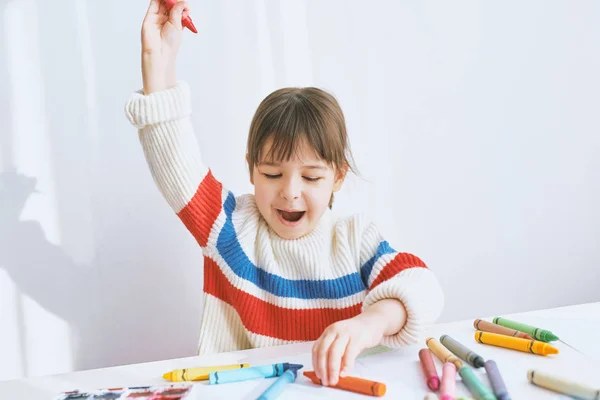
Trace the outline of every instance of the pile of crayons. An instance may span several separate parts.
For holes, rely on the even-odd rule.
[[[186,381],[196,381],[207,380],[212,385],[244,381],[253,379],[278,377],[270,387],[258,397],[258,400],[272,400],[278,398],[287,385],[296,381],[298,370],[303,368],[302,364],[280,363],[252,367],[248,364],[241,364],[174,370],[163,375],[164,379],[175,382]],[[355,377],[342,377],[333,388],[379,397],[384,395],[386,391],[385,384]],[[321,381],[316,375],[314,371],[305,371],[304,375],[316,384],[321,385]]]
[[[431,337],[426,340],[427,348],[419,350],[419,357],[427,381],[427,385],[432,392],[428,393],[424,400],[459,400],[455,395],[457,370],[463,382],[475,399],[482,400],[511,400],[510,396],[495,361],[491,360],[485,361],[482,357],[447,335],[442,335],[439,341]],[[558,349],[552,346],[547,342],[561,340],[550,331],[502,318],[496,316],[492,323],[478,319],[474,321],[475,335],[475,340],[480,343],[545,356],[559,353]],[[528,373],[528,380],[533,384],[556,392],[583,399],[600,399],[600,391],[531,370]],[[491,386],[491,390],[478,379],[472,368],[484,367]],[[443,364],[441,380],[436,371],[432,355],[436,356]],[[464,365],[463,361],[471,366]],[[439,390],[440,395],[435,394]]]

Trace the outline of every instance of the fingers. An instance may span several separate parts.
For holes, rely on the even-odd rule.
[[[313,366],[316,376],[320,379],[322,384],[325,385],[327,384],[327,363],[328,351],[331,344],[335,339],[337,335],[331,331],[331,333],[326,330],[321,337],[313,346],[312,355]]]
[[[147,11],[146,16],[157,14],[159,13],[160,5],[160,0],[150,0],[149,6]]]
[[[327,385],[335,386],[338,383],[342,361],[342,357],[344,356],[347,347],[350,342],[349,336],[344,335],[338,335],[335,340],[330,347],[328,352],[327,369]]]
[[[164,1],[160,1],[158,14],[163,16],[168,17],[168,10],[167,6]]]
[[[354,368],[354,364],[356,359],[362,350],[360,346],[359,347],[355,341],[350,340],[346,348],[344,355],[342,359],[340,377],[344,377],[348,375],[352,370]]]
[[[169,19],[170,23],[179,29],[182,29],[182,19],[184,11],[189,12],[189,7],[186,1],[178,1],[169,12]]]

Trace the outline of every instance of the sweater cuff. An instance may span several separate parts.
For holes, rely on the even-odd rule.
[[[386,299],[398,299],[404,306],[408,317],[404,326],[397,334],[385,337],[380,344],[396,348],[415,343],[423,338],[425,329],[439,317],[443,308],[444,300],[443,292],[432,271],[426,268],[409,268],[391,279],[382,283],[369,292],[363,303],[362,311],[378,301]]]
[[[127,102],[125,108],[125,112],[128,119],[131,123],[139,129],[143,129],[146,126],[163,122],[185,118],[191,115],[191,98],[189,86],[185,82],[179,81],[175,87],[145,95],[142,90],[133,93]]]

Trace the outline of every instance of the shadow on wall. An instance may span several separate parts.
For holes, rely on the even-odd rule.
[[[101,319],[95,304],[95,278],[93,270],[90,266],[78,265],[59,247],[54,245],[48,241],[39,222],[20,220],[20,216],[29,197],[35,194],[36,179],[17,173],[15,169],[9,169],[0,174],[0,267],[4,269],[18,286],[21,291],[30,296],[45,309],[68,322],[73,332],[74,343],[72,354],[79,354],[100,345],[94,338]],[[21,356],[25,366],[28,359],[24,341],[24,336],[28,327],[22,324],[23,319],[22,310],[17,310],[20,323],[19,329],[21,344]],[[79,368],[91,367],[96,363],[91,360],[87,362],[75,359],[73,364]]]
[[[73,369],[77,370],[195,355],[201,313],[202,258],[200,249],[155,188],[144,160],[135,131],[124,118],[123,105],[134,88],[123,69],[139,75],[139,51],[132,53],[128,40],[134,41],[139,50],[139,25],[131,25],[131,14],[115,12],[123,7],[119,2],[87,3],[86,16],[71,1],[61,6],[45,1],[10,2],[0,0],[0,18],[4,18],[6,7],[35,6],[38,26],[26,27],[40,46],[26,51],[37,55],[40,87],[30,88],[42,98],[26,98],[26,104],[40,102],[39,115],[16,113],[13,92],[28,93],[29,87],[20,87],[27,79],[16,79],[10,73],[26,73],[25,65],[6,68],[11,63],[8,40],[16,35],[0,35],[0,107],[0,138],[0,269],[6,271],[20,292],[69,324],[72,334]],[[14,120],[23,116],[40,119],[48,146],[47,165],[55,188],[57,223],[62,241],[59,246],[49,241],[40,222],[22,220],[22,212],[27,202],[36,192],[37,179],[23,163],[25,159],[31,163],[41,152],[16,139],[26,125]],[[26,364],[31,357],[25,344],[26,332],[30,339],[45,334],[25,325],[24,311],[17,300],[16,309],[22,363],[26,374],[36,366]],[[139,19],[148,5],[144,1],[135,12]]]

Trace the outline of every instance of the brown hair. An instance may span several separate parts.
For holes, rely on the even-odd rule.
[[[276,162],[288,161],[294,156],[303,139],[307,142],[319,157],[332,167],[336,172],[349,170],[356,172],[348,139],[344,115],[336,99],[330,94],[320,89],[312,87],[303,88],[283,88],[275,91],[266,97],[260,104],[255,113],[251,123],[247,144],[247,158],[250,175],[252,175],[255,165],[261,161],[263,148],[268,139],[272,138],[272,144],[269,153],[264,155],[264,159]],[[333,193],[329,205],[330,209],[333,201]]]

